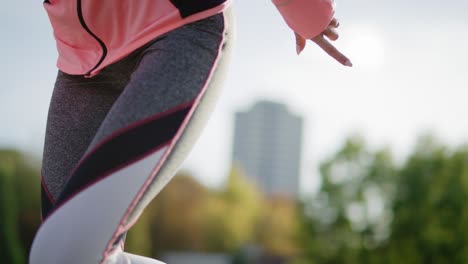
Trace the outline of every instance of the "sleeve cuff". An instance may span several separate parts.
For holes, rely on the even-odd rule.
[[[272,1],[290,28],[299,35],[307,39],[312,39],[324,31],[334,17],[335,4],[333,0],[272,0]]]

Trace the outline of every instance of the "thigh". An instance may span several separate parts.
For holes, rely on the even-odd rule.
[[[41,173],[42,177],[42,216],[46,217],[52,205],[62,191],[71,172],[90,144],[98,129],[111,107],[122,91],[119,87],[120,83],[101,78],[93,80],[78,76],[71,76],[59,71],[50,103],[47,121],[45,141]]]

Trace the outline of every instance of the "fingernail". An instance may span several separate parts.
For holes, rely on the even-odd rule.
[[[301,46],[297,45],[296,46],[296,51],[297,55],[301,55],[300,54],[302,50]]]
[[[344,64],[345,66],[352,67],[353,65],[351,61],[349,60],[347,60]]]

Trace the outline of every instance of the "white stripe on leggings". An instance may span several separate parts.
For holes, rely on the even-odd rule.
[[[88,264],[99,263],[102,259],[107,243],[114,233],[126,211],[154,168],[159,162],[168,147],[164,147],[150,155],[110,175],[79,193],[60,207],[48,217],[39,230],[33,243],[30,255],[30,264]],[[132,263],[130,262],[121,262],[126,258],[119,258],[120,263]]]

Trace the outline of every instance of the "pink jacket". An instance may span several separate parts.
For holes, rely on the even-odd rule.
[[[59,55],[57,65],[60,70],[69,74],[92,76],[108,65],[119,60],[158,36],[186,24],[220,13],[230,5],[231,0],[88,0],[45,0],[44,4],[53,28]],[[304,38],[311,38],[321,33],[332,19],[334,11],[333,0],[272,0],[287,23],[292,29]]]

